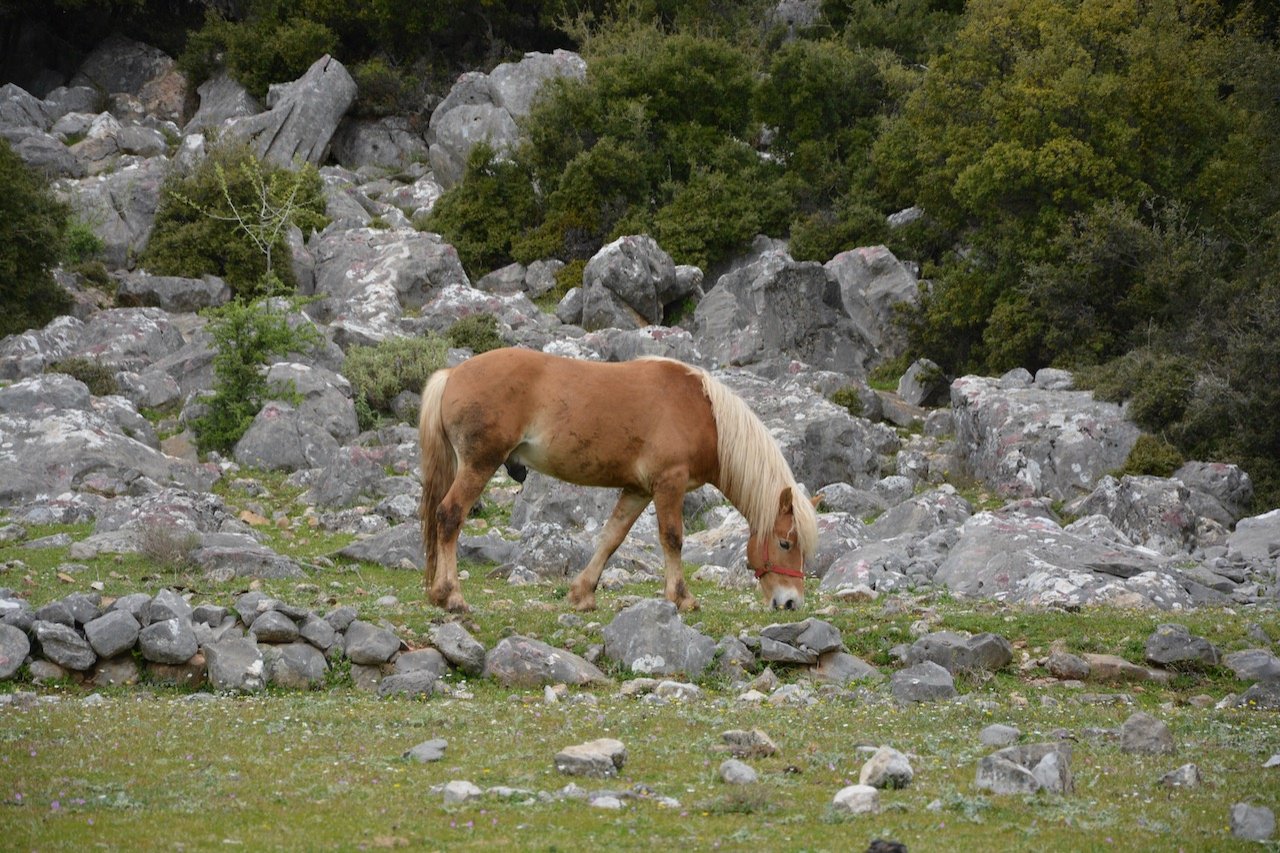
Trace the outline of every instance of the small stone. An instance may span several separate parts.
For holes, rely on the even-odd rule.
[[[619,810],[623,808],[623,804],[620,798],[610,795],[602,795],[591,798],[588,804],[592,807],[613,810]]]
[[[859,784],[851,785],[841,789],[833,798],[833,806],[837,811],[854,815],[876,813],[880,810],[880,799],[879,790],[871,786]]]
[[[422,763],[438,761],[443,758],[447,745],[447,740],[440,738],[435,738],[416,745],[404,753],[403,757]]]
[[[481,797],[483,793],[479,787],[469,781],[461,780],[452,780],[443,787],[443,801],[446,806],[461,804]]]
[[[731,754],[738,758],[768,757],[778,753],[778,748],[769,735],[759,729],[747,730],[732,730],[723,732],[721,736],[722,741],[726,744]]]
[[[979,734],[980,743],[986,746],[1003,747],[1015,743],[1021,736],[1021,731],[1015,727],[997,723],[985,727]]]
[[[601,778],[615,776],[624,764],[626,759],[626,750],[622,742],[611,738],[603,738],[567,747],[555,755],[554,762],[557,770],[567,775],[581,775]]]
[[[730,758],[720,764],[719,773],[722,780],[728,784],[737,785],[745,785],[752,784],[758,781],[758,774],[753,768],[738,759]]]
[[[900,702],[923,702],[949,699],[958,695],[952,675],[942,666],[931,661],[924,661],[913,666],[893,673],[890,679],[890,692]]]
[[[1146,754],[1172,754],[1175,750],[1173,738],[1167,724],[1143,712],[1137,712],[1128,718],[1122,726],[1120,748],[1122,752]]]
[[[881,789],[886,788],[897,789],[909,786],[913,778],[913,771],[907,758],[903,753],[889,746],[881,746],[863,766],[860,773],[859,783]]]
[[[274,610],[270,610],[259,615],[250,627],[249,633],[261,643],[282,644],[291,643],[298,639],[300,634],[297,624],[290,618],[281,612]]]
[[[1232,835],[1237,838],[1255,841],[1269,841],[1274,834],[1276,822],[1273,811],[1265,806],[1255,806],[1245,803],[1236,803],[1231,807],[1230,820]]]
[[[1202,781],[1201,775],[1196,764],[1188,763],[1163,775],[1160,779],[1160,784],[1169,787],[1181,787],[1190,788],[1199,787]]]
[[[1082,658],[1076,655],[1061,651],[1056,651],[1051,653],[1045,664],[1046,669],[1056,678],[1064,680],[1087,680],[1091,672],[1090,664]]]

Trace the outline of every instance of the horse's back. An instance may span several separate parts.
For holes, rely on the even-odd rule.
[[[538,470],[569,481],[595,485],[640,485],[657,470],[683,464],[703,483],[715,472],[715,425],[699,374],[676,361],[651,359],[614,363],[581,361],[518,348],[493,350],[465,361],[451,372],[445,405],[459,442],[476,446],[492,444],[489,454],[509,454]]]

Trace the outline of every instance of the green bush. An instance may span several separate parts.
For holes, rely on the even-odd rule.
[[[68,220],[68,208],[53,197],[44,178],[29,168],[12,150],[8,141],[0,136],[0,245],[0,337],[43,326],[71,307],[71,298],[53,279],[51,272],[58,260],[64,244]]]
[[[863,412],[863,401],[856,386],[845,386],[834,391],[828,398],[831,402],[845,409],[854,417],[860,417]]]
[[[388,338],[373,346],[353,346],[347,351],[342,373],[350,382],[357,400],[363,399],[371,411],[389,413],[394,398],[404,391],[421,392],[431,374],[445,366],[445,358],[448,345],[445,339],[433,334],[420,337],[402,337]]]
[[[285,237],[292,224],[306,232],[326,225],[324,196],[318,172],[310,164],[295,172],[262,164],[246,146],[218,146],[190,176],[176,175],[165,182],[153,232],[140,263],[155,274],[195,277],[212,274],[222,277],[237,297],[250,300],[272,294],[266,283],[278,280],[286,292],[296,288]]]
[[[254,2],[247,18],[240,22],[230,22],[210,10],[203,28],[192,34],[179,60],[179,65],[193,80],[201,81],[211,76],[220,64],[249,91],[260,99],[266,96],[270,84],[289,82],[298,78],[322,55],[335,53],[339,38],[329,27],[282,2]]]
[[[260,299],[255,301],[234,300],[217,308],[208,309],[203,313],[209,318],[208,329],[217,350],[213,360],[215,378],[213,396],[207,400],[207,411],[192,423],[198,448],[203,452],[211,450],[227,452],[239,441],[266,400],[280,396],[281,390],[268,387],[264,369],[275,358],[294,352],[306,352],[320,341],[319,333],[308,323],[290,326],[288,312],[279,300]]]
[[[1169,477],[1186,461],[1178,449],[1164,439],[1154,435],[1145,433],[1140,435],[1118,475],[1147,475],[1159,477]]]
[[[115,370],[95,360],[83,357],[72,357],[53,362],[45,369],[45,373],[58,373],[70,376],[84,383],[94,396],[106,396],[118,394],[119,388],[115,378]]]
[[[1078,371],[1075,379],[1077,387],[1093,390],[1096,398],[1113,402],[1129,402],[1128,415],[1136,424],[1154,432],[1166,430],[1182,418],[1190,401],[1195,379],[1194,364],[1186,357],[1143,349],[1133,351],[1104,365]]]
[[[476,314],[458,320],[447,329],[444,336],[451,347],[468,349],[477,354],[504,347],[507,345],[497,329],[497,319],[491,314]]]
[[[77,216],[73,215],[68,218],[62,260],[68,267],[84,264],[92,261],[100,255],[104,248],[104,242],[93,229],[92,225]]]

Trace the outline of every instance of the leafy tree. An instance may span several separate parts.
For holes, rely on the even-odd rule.
[[[69,214],[68,208],[54,198],[45,179],[29,168],[12,150],[7,140],[0,137],[0,203],[0,337],[42,326],[70,308],[71,298],[53,279],[51,270],[57,263],[66,234]]]
[[[236,295],[251,298],[296,288],[291,265],[278,260],[289,257],[285,239],[291,225],[307,231],[325,226],[325,204],[318,172],[308,164],[296,171],[264,165],[245,146],[216,147],[194,172],[188,176],[176,175],[165,182],[154,230],[141,262],[154,273],[198,277],[209,273],[223,277]]]

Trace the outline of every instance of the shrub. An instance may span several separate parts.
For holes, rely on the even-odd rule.
[[[64,242],[68,219],[68,208],[53,197],[44,178],[29,168],[12,150],[7,140],[0,137],[0,241],[0,337],[42,326],[71,307],[71,298],[53,279],[51,272],[57,261]]]
[[[194,567],[192,553],[200,543],[200,534],[171,524],[150,524],[143,527],[140,534],[139,549],[142,556],[150,563],[162,570],[178,574]]]
[[[831,402],[845,409],[854,417],[860,417],[863,412],[863,402],[856,386],[845,386],[834,391],[829,397]]]
[[[1133,351],[1104,365],[1079,371],[1076,376],[1077,387],[1093,389],[1096,397],[1113,402],[1129,402],[1129,415],[1134,422],[1151,431],[1163,431],[1181,419],[1190,401],[1195,377],[1194,367],[1186,357],[1144,349]]]
[[[273,293],[268,289],[277,280],[287,292],[296,287],[285,238],[291,224],[307,231],[325,226],[325,205],[319,173],[309,165],[295,171],[264,165],[246,146],[219,146],[188,176],[176,175],[165,183],[154,230],[141,263],[156,274],[198,277],[211,273],[222,277],[237,297],[250,300]]]
[[[67,221],[62,261],[69,266],[80,265],[93,261],[104,249],[104,242],[95,232],[91,224],[72,214]]]
[[[457,320],[444,334],[451,347],[470,349],[474,354],[478,354],[503,347],[507,345],[497,329],[497,319],[491,314],[476,314]]]
[[[119,393],[119,388],[115,378],[115,371],[102,363],[85,357],[71,357],[54,362],[45,369],[45,373],[59,373],[71,376],[85,384],[93,396],[107,396]]]
[[[1124,466],[1117,474],[1121,475],[1147,475],[1161,477],[1169,477],[1186,461],[1178,449],[1164,439],[1154,435],[1145,433],[1140,436],[1131,450]]]
[[[206,310],[205,314],[209,319],[208,329],[217,349],[213,362],[215,377],[214,394],[207,402],[207,411],[192,424],[200,451],[215,450],[226,453],[241,438],[266,400],[274,395],[265,378],[264,369],[273,358],[312,349],[321,337],[310,324],[290,325],[288,313],[278,300],[261,299],[251,302],[234,300],[220,307]]]
[[[447,343],[443,338],[430,333],[421,337],[404,337],[388,338],[373,346],[353,346],[348,350],[342,372],[350,382],[357,399],[363,399],[370,410],[389,413],[395,397],[405,391],[420,393],[431,374],[445,366]]]

